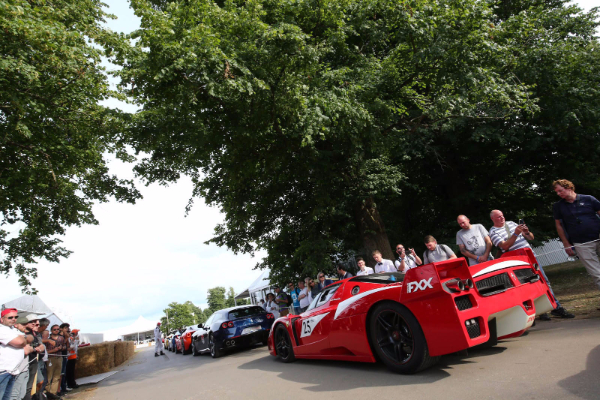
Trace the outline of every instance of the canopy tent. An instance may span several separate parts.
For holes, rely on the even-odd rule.
[[[269,279],[270,270],[266,269],[268,270],[263,271],[259,277],[246,289],[235,296],[236,301],[237,300],[250,297],[254,305],[260,299],[266,299],[266,292],[268,292],[271,286],[271,283]]]
[[[15,308],[21,313],[34,313],[40,315],[49,315],[54,313],[37,295],[25,295],[13,300],[8,302],[2,305],[2,310],[9,308]]]
[[[2,310],[9,308],[16,308],[21,316],[22,315],[32,313],[39,315],[42,318],[46,318],[50,320],[49,326],[62,324],[63,320],[59,317],[36,295],[25,295],[3,304],[2,306]]]
[[[116,340],[124,336],[133,335],[140,335],[140,338],[145,338],[146,335],[154,331],[158,321],[152,321],[148,320],[142,316],[139,316],[137,320],[130,324],[122,327],[108,330],[101,332],[104,336],[104,340],[109,341]]]

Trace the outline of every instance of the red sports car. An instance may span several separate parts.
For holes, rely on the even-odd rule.
[[[335,283],[325,288],[312,302],[302,315],[287,315],[276,320],[271,329],[268,341],[270,353],[288,363],[298,358],[374,362],[378,359],[398,373],[414,373],[433,365],[443,355],[460,351],[482,344],[493,345],[498,339],[519,336],[533,324],[536,314],[551,311],[556,305],[530,249],[521,249],[506,254],[499,259],[469,267],[463,258],[428,264],[410,270],[405,274],[387,273],[353,277]]]

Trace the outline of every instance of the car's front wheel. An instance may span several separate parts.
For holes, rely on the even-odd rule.
[[[288,363],[295,361],[295,356],[291,339],[284,325],[278,325],[276,329],[274,334],[275,344],[277,354],[283,362]]]
[[[191,345],[191,351],[193,356],[195,356],[199,355],[199,351],[198,353],[196,345],[195,342],[195,340],[192,340]]]
[[[221,355],[221,351],[218,346],[215,343],[212,335],[210,335],[209,339],[209,343],[210,353],[213,359],[214,358],[219,358]]]
[[[377,304],[369,316],[368,327],[370,335],[371,347],[383,363],[393,371],[405,374],[411,374],[427,368],[435,364],[440,358],[429,356],[427,344],[425,337],[419,323],[409,310],[398,303],[391,302]]]

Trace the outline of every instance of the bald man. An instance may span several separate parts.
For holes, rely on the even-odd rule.
[[[460,251],[467,259],[470,266],[492,259],[490,253],[492,246],[492,242],[487,231],[483,225],[479,224],[471,224],[469,218],[464,215],[459,215],[457,218],[457,222],[461,229],[456,234],[456,242],[459,247]]]

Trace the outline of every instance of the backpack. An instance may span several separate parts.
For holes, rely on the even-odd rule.
[[[284,307],[292,307],[293,305],[293,300],[291,296],[287,293],[285,293],[286,298],[287,302],[287,305]]]

